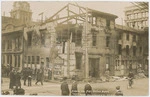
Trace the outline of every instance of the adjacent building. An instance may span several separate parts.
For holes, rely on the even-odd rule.
[[[141,3],[136,4],[125,8],[125,22],[126,26],[137,29],[145,29],[143,28],[148,27],[149,15],[148,6],[148,4],[146,8],[146,5],[142,5],[142,1]]]
[[[14,2],[13,7],[13,8],[10,13],[11,15],[11,17],[2,16],[2,65],[11,65],[13,67],[17,68],[21,70],[24,63],[23,58],[24,60],[24,27],[33,24],[33,22],[31,22],[31,18],[32,12],[31,12],[29,3],[25,2]]]

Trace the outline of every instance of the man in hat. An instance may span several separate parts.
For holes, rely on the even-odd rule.
[[[129,85],[130,88],[132,88],[133,81],[134,75],[132,71],[130,71],[128,75]]]
[[[92,95],[93,90],[92,89],[91,84],[90,86],[90,81],[89,79],[87,84],[86,84],[84,89],[85,93],[86,96],[91,95]]]
[[[118,86],[117,85],[116,90],[115,96],[123,96],[123,92],[120,90],[120,86]]]
[[[77,96],[78,94],[78,86],[77,88],[78,84],[76,80],[74,80],[72,84],[71,91],[71,95],[73,96]]]
[[[63,79],[63,83],[61,85],[61,94],[64,96],[69,96],[70,93],[68,84],[66,80],[67,80],[67,77],[64,77]]]

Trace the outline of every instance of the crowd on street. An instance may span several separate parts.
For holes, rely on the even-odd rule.
[[[9,77],[10,79],[9,85],[9,89],[12,89],[14,92],[14,94],[19,95],[23,95],[25,94],[25,90],[21,87],[21,80],[23,80],[23,85],[28,86],[32,86],[32,80],[33,80],[37,81],[33,84],[37,85],[40,81],[41,85],[43,85],[44,75],[44,69],[40,68],[42,69],[36,69],[38,68],[33,69],[29,67],[23,68],[20,72],[19,69],[11,67],[8,65],[7,69],[3,69],[8,71],[5,71],[5,76]],[[70,90],[68,85],[67,78],[67,77],[64,77],[60,87],[61,92],[61,96],[62,95],[70,96],[69,95],[75,96],[79,95],[78,87],[78,83],[77,79],[71,79],[73,80],[71,89]],[[94,92],[91,85],[90,86],[90,81],[92,80],[87,80],[87,83],[84,88],[84,93],[86,96],[90,95],[94,95]],[[129,84],[129,88],[133,88],[132,87],[134,76],[134,75],[131,70],[128,76]],[[115,95],[118,96],[123,96],[123,92],[120,90],[120,86],[118,86],[116,87],[116,91]],[[50,79],[52,78],[51,75],[52,74],[49,69],[48,72],[48,78],[46,79]],[[110,73],[106,72],[106,77],[107,79],[105,80],[109,80],[109,74]],[[6,95],[9,95],[8,91],[7,91],[2,94]]]

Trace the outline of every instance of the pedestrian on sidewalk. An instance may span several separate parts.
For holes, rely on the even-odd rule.
[[[28,77],[28,75],[27,68],[23,68],[22,72],[23,74],[24,85],[26,85],[26,81]]]
[[[21,75],[19,71],[18,70],[15,76],[16,82],[15,82],[17,90],[19,86],[20,89],[21,87]]]
[[[86,96],[91,95],[92,95],[93,89],[92,91],[92,86],[90,84],[90,80],[88,80],[87,83],[84,88],[85,94]]]
[[[29,68],[28,73],[28,86],[31,86],[32,82],[32,70],[33,69]]]
[[[37,85],[38,82],[41,82],[41,85],[43,85],[43,75],[42,70],[39,69],[37,73],[37,80],[35,84]]]
[[[32,76],[30,74],[28,77],[28,86],[31,86],[32,84]]]
[[[10,78],[9,89],[13,89],[13,85],[14,87],[16,82],[15,79],[16,81],[15,76],[15,70],[13,68],[12,71],[10,73]]]
[[[74,80],[72,84],[71,91],[71,95],[73,96],[77,96],[78,94],[78,84],[76,80]]]
[[[69,96],[70,93],[69,88],[67,81],[67,77],[64,77],[63,79],[63,83],[61,85],[61,95],[64,96]]]
[[[120,86],[118,86],[117,85],[116,90],[115,96],[123,96],[123,92],[120,90]]]

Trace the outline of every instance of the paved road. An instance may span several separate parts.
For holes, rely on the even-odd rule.
[[[115,87],[119,85],[120,86],[122,91],[123,91],[124,96],[147,96],[149,95],[148,88],[149,90],[149,85],[148,78],[144,78],[142,79],[136,79],[134,80],[134,84],[133,88],[129,89],[127,89],[127,83],[129,82],[125,81],[110,82],[100,83],[91,83],[91,84],[94,90],[95,89],[104,88],[106,89],[115,91]],[[33,85],[31,87],[25,86],[22,85],[22,88],[25,89],[25,95],[28,95],[32,93],[38,93],[38,95],[42,95],[47,96],[49,95],[52,96],[56,95],[57,96],[61,95],[60,86],[61,83],[44,82],[44,85],[43,86],[38,83],[40,85],[35,85],[35,81],[32,82]],[[3,79],[2,88],[0,89],[4,90],[8,90],[9,84],[9,79],[7,78],[1,78]],[[84,90],[84,87],[85,83],[79,83],[78,87],[80,92]],[[71,86],[69,83],[69,87],[71,88]],[[23,81],[22,82],[23,84]]]

